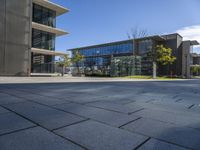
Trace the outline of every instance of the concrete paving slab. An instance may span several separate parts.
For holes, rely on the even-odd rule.
[[[36,125],[29,121],[13,113],[3,113],[5,114],[0,114],[0,135],[15,131],[27,128],[36,126]]]
[[[165,111],[148,109],[145,109],[135,113],[134,115],[140,116],[142,117],[149,118],[161,121],[170,123],[175,124],[182,126],[186,126],[198,129],[200,129],[200,113],[197,117],[197,115],[191,117],[191,114],[188,114],[186,111],[183,115],[183,112],[182,114],[170,112]]]
[[[24,99],[13,96],[8,95],[10,96],[1,97],[0,100],[0,105],[9,104],[11,104],[24,102],[27,100],[24,100]]]
[[[87,122],[86,118],[104,125],[117,130],[128,132],[130,134],[138,132],[137,134],[151,136],[155,136],[157,147],[153,146],[155,142],[150,140],[138,145],[141,149],[145,144],[149,148],[173,149],[175,145],[179,147],[185,147],[191,149],[199,149],[199,130],[191,128],[198,128],[199,124],[198,120],[199,116],[199,108],[197,107],[200,102],[199,96],[200,90],[200,80],[164,81],[136,81],[120,81],[116,78],[114,82],[111,78],[104,79],[100,78],[96,79],[74,78],[67,79],[63,78],[4,78],[4,83],[19,81],[18,84],[0,84],[0,99],[11,95],[25,99],[30,97],[29,102],[11,103],[6,99],[0,106],[5,106],[10,109],[22,115],[35,122],[42,128],[45,128],[49,130],[67,128]],[[32,134],[25,136],[18,136],[21,138],[19,143],[25,143],[20,145],[15,143],[19,139],[13,140],[11,136],[5,139],[6,143],[4,149],[11,149],[10,145],[17,147],[14,149],[29,149],[28,145],[32,146],[29,142],[25,142],[27,137],[31,142]],[[94,132],[94,139],[101,141],[99,137],[105,128],[97,126],[97,129],[88,125],[87,131],[84,137],[86,137]],[[141,106],[151,111],[139,114],[146,120],[138,122],[141,117],[137,116],[135,113],[132,115],[127,113],[136,106]],[[126,135],[121,139],[121,133],[116,132],[113,134],[106,129],[107,133],[101,135],[105,135],[112,136],[112,143],[117,143],[118,139],[125,141],[129,141],[130,137],[126,140]],[[90,139],[81,138],[79,144],[74,141],[77,145],[82,143],[90,145],[93,141]],[[64,104],[61,102],[70,102],[74,100],[75,104],[69,103],[64,106],[62,111],[51,107],[55,105],[60,107]],[[127,129],[120,129],[115,127],[126,127],[133,124],[136,126],[133,131],[127,131]],[[13,133],[5,133],[1,137],[23,132],[27,130],[23,129],[19,131],[14,130]],[[87,106],[92,103],[103,103],[101,108],[94,108],[97,106]],[[34,137],[35,143],[43,143],[41,139],[36,137],[41,134],[37,133]],[[60,147],[56,147],[56,141],[55,143],[50,140],[51,144],[45,144],[48,145],[52,145],[53,149],[61,149]],[[4,114],[10,112],[0,107],[0,114]],[[70,136],[75,137],[80,135],[73,131],[72,133],[70,128]],[[39,147],[32,147],[37,150],[41,148],[51,149],[40,144]],[[74,120],[74,116],[79,117],[78,115],[82,116],[80,122],[75,122],[80,119]],[[110,139],[105,140],[107,141],[102,140],[102,145],[107,145],[107,143]],[[129,149],[129,146],[120,146],[124,150]],[[99,142],[93,143],[92,146],[99,146]],[[53,132],[49,132],[46,136],[52,136]],[[187,126],[188,121],[190,121],[189,128]],[[9,123],[14,121],[9,118]],[[133,140],[126,145],[131,145]],[[82,129],[85,133],[85,125]],[[70,113],[66,113],[63,111],[69,111]],[[54,83],[45,83],[46,81]],[[73,148],[64,148],[68,150]],[[110,103],[107,105],[103,104],[105,103]],[[46,139],[46,137],[42,137],[42,139]],[[99,127],[100,131],[97,132]],[[172,144],[174,146],[168,146]],[[60,83],[57,82],[58,79]],[[26,82],[27,84],[22,84]]]
[[[162,122],[150,119],[144,118],[142,118],[125,126],[122,128],[135,133],[139,133],[148,136],[153,137],[157,139],[163,140],[167,142],[173,143],[177,145],[184,146],[182,147],[190,148],[198,150],[200,146],[200,141],[199,143],[200,135],[200,131],[190,128],[183,127],[174,125],[169,123]]]
[[[34,127],[36,128],[33,128],[10,134],[2,136],[0,136],[0,149],[5,150],[83,150],[82,148],[60,137],[46,130],[39,127]]]
[[[79,116],[68,113],[61,111],[37,104],[30,102],[26,102],[28,103],[21,103],[4,106],[14,111],[27,118],[40,125],[51,130],[76,123],[77,122],[79,122],[85,120],[85,118],[79,117]]]
[[[97,101],[101,101],[105,99],[105,97],[104,96],[98,97],[100,96],[93,96],[92,94],[92,96],[88,94],[84,93],[84,95],[76,95],[66,99],[67,98],[62,98],[68,100],[71,102],[77,103],[84,104]]]
[[[4,113],[8,113],[9,111],[0,106],[0,114]]]
[[[133,134],[129,132],[122,130],[118,128],[111,127],[104,124],[92,121],[87,121],[82,123],[64,128],[55,131],[56,133],[61,135],[80,144],[89,149],[94,150],[131,150],[135,148],[147,139],[147,137],[137,134]]]
[[[98,101],[100,102],[89,103],[88,106],[93,106],[99,108],[105,109],[107,110],[114,111],[122,113],[126,113],[127,114],[139,111],[139,110],[143,109],[143,107],[136,104],[131,106],[130,108],[130,105],[122,105],[117,103],[117,104],[113,102],[106,102]]]
[[[124,114],[111,111],[109,111],[97,108],[87,106],[78,104],[64,104],[60,105],[57,105],[53,107],[66,111],[67,112],[68,112],[89,118],[101,122],[114,126],[119,127],[131,121],[137,120],[140,117],[132,115],[133,116],[131,116]]]
[[[137,149],[140,150],[190,150],[176,145],[164,142],[154,139],[151,139],[148,141],[139,148]]]
[[[42,104],[50,106],[56,105],[58,104],[69,103],[69,101],[56,98],[52,97],[43,96],[34,94],[26,94],[28,95],[24,95],[23,97],[28,100],[29,100]]]

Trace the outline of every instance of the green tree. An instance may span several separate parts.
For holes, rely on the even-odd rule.
[[[80,74],[80,69],[79,66],[80,68],[80,63],[84,58],[84,56],[80,54],[79,54],[78,50],[76,50],[73,52],[73,56],[72,59],[71,59],[74,64],[76,65],[78,74]]]
[[[62,76],[64,76],[64,70],[65,68],[70,66],[71,65],[71,61],[68,54],[61,56],[58,61],[57,64],[62,67]]]
[[[192,65],[191,68],[191,72],[194,77],[196,74],[196,76],[200,75],[200,65]]]
[[[155,47],[155,51],[153,53],[153,78],[156,78],[157,64],[160,64],[164,66],[168,65],[173,64],[173,63],[176,59],[176,57],[172,56],[172,49],[170,48],[165,47],[162,45],[158,45]]]

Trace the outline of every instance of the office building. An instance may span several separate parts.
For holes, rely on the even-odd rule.
[[[47,0],[0,0],[0,63],[0,75],[21,76],[29,76],[33,73],[54,73],[55,57],[56,56],[64,55],[64,53],[60,52],[55,49],[55,41],[56,37],[67,34],[67,32],[56,28],[56,17],[65,13],[69,10]]]
[[[167,75],[171,74],[179,76],[188,77],[190,76],[190,60],[191,62],[190,52],[193,46],[200,44],[196,41],[183,41],[183,37],[175,32],[175,34],[163,35],[158,35],[141,38],[122,41],[103,44],[97,45],[78,48],[71,49],[73,55],[74,50],[78,52],[85,57],[82,63],[81,63],[84,68],[84,72],[88,68],[93,68],[96,70],[103,70],[108,76],[110,73],[112,59],[116,57],[135,56],[140,56],[141,60],[134,62],[140,62],[141,68],[140,75],[152,75],[152,58],[148,56],[148,52],[153,50],[156,45],[164,45],[164,46],[172,49],[172,55],[176,57],[175,62],[171,65],[166,67],[158,66],[158,73],[161,75]]]

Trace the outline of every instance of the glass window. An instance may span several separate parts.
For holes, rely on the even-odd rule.
[[[144,41],[139,41],[139,46],[138,44],[139,48],[139,53],[142,54],[143,54],[151,50],[152,50],[152,44],[153,44],[152,40],[142,40]]]
[[[42,24],[53,27],[56,27],[56,12],[46,8],[40,6],[36,4],[33,4],[33,17],[32,17],[34,22]]]
[[[55,50],[55,35],[50,33],[41,31],[39,30],[33,29],[32,32],[32,47],[37,48],[49,50]]]

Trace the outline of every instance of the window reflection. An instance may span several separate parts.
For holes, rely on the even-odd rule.
[[[130,43],[125,43],[113,45],[104,46],[93,48],[88,48],[79,50],[79,53],[84,56],[87,57],[95,56],[110,55],[120,54],[131,53],[133,52],[133,45],[130,41]]]
[[[49,50],[55,50],[55,35],[50,33],[34,29],[32,31],[32,47],[37,48]]]
[[[143,54],[151,50],[152,50],[152,44],[153,44],[152,40],[141,40],[143,41],[139,41],[138,46],[140,55],[141,54]]]
[[[49,9],[43,7],[36,4],[33,4],[33,22],[34,22],[42,24],[53,27],[56,27],[56,12],[53,11]]]

